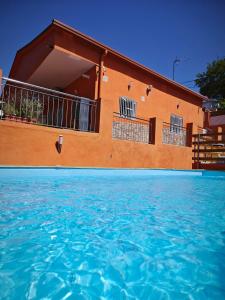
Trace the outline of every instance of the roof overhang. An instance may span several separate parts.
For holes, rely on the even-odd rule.
[[[50,53],[42,62],[29,79],[28,82],[37,85],[47,87],[53,89],[57,88],[62,89],[66,87],[72,82],[77,79],[91,69],[95,64],[79,56],[74,53],[57,46],[54,47]]]

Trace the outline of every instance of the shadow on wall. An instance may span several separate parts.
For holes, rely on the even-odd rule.
[[[82,75],[77,79],[68,85],[64,90],[67,93],[74,94],[72,95],[77,95],[81,97],[85,97],[91,99],[95,99],[96,88],[97,74],[96,66],[95,66],[89,70],[89,71]]]

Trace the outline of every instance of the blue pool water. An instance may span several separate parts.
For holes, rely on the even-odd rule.
[[[55,299],[102,299],[141,299],[145,300],[194,299],[225,299],[225,178],[221,172],[200,172],[129,170],[29,169],[7,169],[0,169],[0,299]]]

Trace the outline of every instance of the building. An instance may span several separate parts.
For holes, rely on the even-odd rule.
[[[48,27],[28,44],[18,51],[15,58],[8,78],[2,78],[1,89],[1,112],[0,129],[1,133],[0,160],[0,165],[40,165],[45,166],[54,165],[88,167],[108,167],[171,168],[188,169],[192,168],[192,159],[191,136],[203,127],[204,114],[201,108],[204,97],[130,59],[110,48],[58,21],[54,20]],[[59,150],[59,135],[61,145]]]

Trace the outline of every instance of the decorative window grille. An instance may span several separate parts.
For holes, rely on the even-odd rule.
[[[120,107],[120,115],[129,118],[135,118],[136,116],[136,101],[130,99],[126,97],[120,97],[119,101]]]
[[[172,114],[170,118],[170,131],[173,132],[178,133],[176,134],[182,133],[183,129],[182,126],[183,128],[183,118],[179,116],[175,115]]]
[[[183,118],[172,114],[170,118],[170,123],[163,122],[163,143],[166,144],[170,144],[182,146],[186,146],[186,128],[183,127]]]

